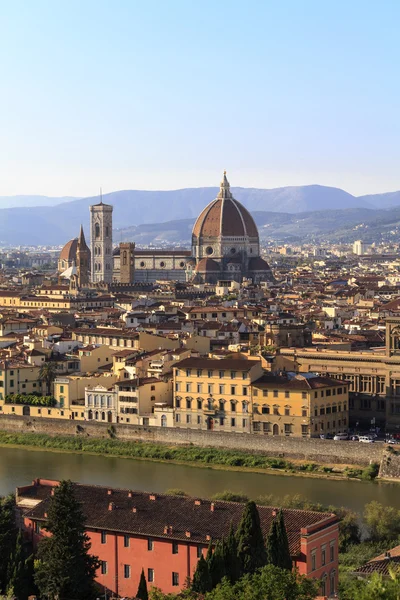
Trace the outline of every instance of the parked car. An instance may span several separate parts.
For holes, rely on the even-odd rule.
[[[320,434],[320,439],[327,439],[331,440],[333,439],[333,435],[329,433],[325,434]]]
[[[355,434],[353,434],[352,436],[351,434],[350,440],[353,441],[359,441],[359,436]]]
[[[376,441],[370,436],[360,436],[359,438],[359,442],[368,443],[373,443]]]
[[[346,433],[338,433],[333,437],[334,441],[341,441],[348,440],[348,434]]]
[[[387,444],[396,445],[400,444],[400,440],[394,438],[390,438],[386,440],[386,442]]]

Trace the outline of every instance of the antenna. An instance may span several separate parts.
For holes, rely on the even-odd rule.
[[[102,198],[102,189],[100,186],[100,203],[102,204],[103,203]]]

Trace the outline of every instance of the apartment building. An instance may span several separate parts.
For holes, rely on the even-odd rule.
[[[287,374],[282,376],[266,374],[252,384],[252,416],[253,420],[252,427],[253,432],[261,434],[294,437],[313,437],[329,433],[334,434],[338,432],[347,430],[349,421],[349,383],[310,374]]]
[[[264,374],[260,360],[236,359],[187,358],[173,367],[175,423],[176,427],[207,430],[226,431],[241,433],[249,433],[251,429],[251,384]]]

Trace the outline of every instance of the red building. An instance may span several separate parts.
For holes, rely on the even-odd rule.
[[[185,581],[193,576],[199,556],[206,553],[210,539],[216,540],[228,534],[231,522],[237,527],[243,512],[244,504],[176,496],[107,488],[98,486],[75,484],[75,493],[82,506],[86,519],[87,533],[91,541],[93,553],[103,562],[97,576],[98,582],[118,596],[135,596],[138,586],[140,574],[143,567],[149,586],[154,585],[166,593],[179,591],[184,587]],[[300,573],[322,581],[322,595],[334,593],[337,588],[338,566],[338,519],[334,514],[299,510],[283,509],[293,563]],[[46,532],[43,528],[53,488],[60,482],[38,479],[28,486],[17,488],[16,496],[18,505],[22,511],[25,531],[35,546]],[[258,506],[263,534],[267,535],[277,510],[272,507]]]

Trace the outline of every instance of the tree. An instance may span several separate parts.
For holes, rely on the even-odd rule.
[[[278,566],[279,561],[278,542],[279,544],[277,522],[275,518],[271,524],[270,530],[267,537],[266,544],[266,548],[267,560],[268,564],[275,565],[273,566]]]
[[[17,530],[15,524],[14,513],[15,501],[13,496],[9,496],[0,500],[0,593],[5,593],[7,588],[8,574],[10,567],[10,561],[15,548],[17,534]]]
[[[267,565],[267,557],[265,545],[261,528],[259,514],[255,503],[251,501],[246,504],[236,535],[237,539],[238,556],[240,560],[241,572],[244,574],[249,573],[253,573],[259,568]]]
[[[11,597],[15,595],[19,600],[26,600],[27,597],[34,592],[33,569],[33,556],[26,557],[23,545],[22,533],[20,530],[17,536],[14,550],[10,558],[10,561],[8,566],[7,587],[7,594]]]
[[[291,570],[292,568],[292,563],[288,539],[287,532],[284,521],[284,517],[282,509],[280,509],[276,521],[277,525],[278,549],[278,566],[284,569]]]
[[[217,542],[215,546],[214,551],[207,561],[209,573],[211,580],[211,585],[213,589],[222,580],[225,575],[224,550],[224,540],[223,538]]]
[[[205,600],[236,600],[240,599],[253,600],[313,600],[317,595],[319,583],[300,575],[295,572],[270,565],[266,565],[255,573],[246,575],[233,585],[226,579],[211,592],[205,595]]]
[[[49,500],[47,521],[44,527],[50,535],[39,543],[37,558],[35,565],[35,581],[39,589],[40,595],[53,600],[89,600],[97,596],[94,582],[96,571],[100,565],[98,558],[89,554],[91,545],[85,531],[85,518],[80,505],[75,496],[72,481],[63,481],[54,489],[54,495]]]
[[[346,508],[342,507],[332,511],[340,518],[339,527],[339,552],[342,553],[346,552],[351,545],[359,544],[361,540],[361,536],[359,524],[359,516],[354,512]]]
[[[136,595],[137,598],[141,600],[148,600],[148,596],[147,583],[143,567],[142,569],[138,589]]]
[[[366,504],[364,512],[364,519],[369,531],[369,536],[372,541],[377,541],[384,540],[391,541],[397,538],[400,533],[400,511],[393,507],[386,507],[376,501],[373,501],[368,504]]]
[[[207,561],[206,561],[202,555],[198,561],[196,570],[194,574],[191,589],[195,592],[203,594],[212,590],[212,582]]]
[[[42,383],[46,383],[47,394],[50,395],[51,393],[51,387],[53,382],[56,377],[56,363],[51,361],[44,363],[41,367],[39,371],[39,375],[38,380]]]
[[[232,522],[231,524],[229,534],[226,543],[225,568],[226,577],[228,578],[231,583],[233,583],[237,581],[241,574],[241,567],[240,560],[238,556],[238,547],[234,528]]]

